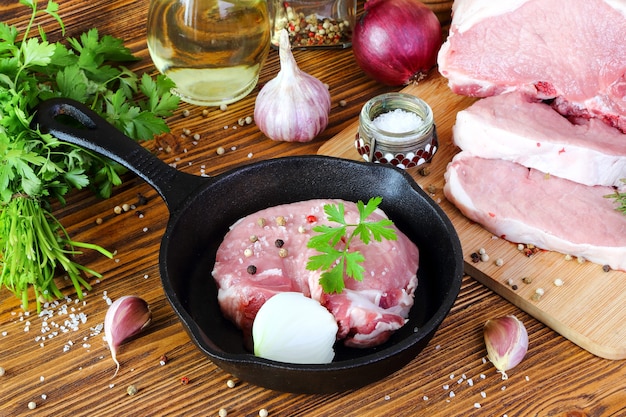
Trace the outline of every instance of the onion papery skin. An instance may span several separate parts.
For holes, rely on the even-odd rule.
[[[364,6],[364,12],[354,28],[352,43],[353,54],[358,65],[366,74],[377,81],[390,86],[406,85],[423,79],[436,65],[438,52],[442,44],[442,32],[440,23],[433,11],[418,0],[368,0]]]

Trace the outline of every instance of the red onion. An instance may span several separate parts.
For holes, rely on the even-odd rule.
[[[438,51],[442,43],[441,26],[434,12],[418,0],[367,0],[364,6],[364,12],[354,28],[352,43],[353,51],[356,62],[364,72],[377,81],[391,86],[404,85],[423,79],[436,64]]]

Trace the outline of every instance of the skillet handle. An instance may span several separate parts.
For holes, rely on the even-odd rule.
[[[49,133],[61,140],[83,147],[115,161],[130,170],[151,185],[162,197],[171,212],[177,211],[188,197],[192,195],[199,187],[207,185],[208,178],[185,173],[177,170],[159,159],[134,140],[128,137],[96,113],[81,103],[70,99],[60,98],[54,98],[40,103],[37,107],[31,123],[32,128],[38,128],[44,133]],[[58,116],[68,116],[75,120],[79,125],[65,123]]]

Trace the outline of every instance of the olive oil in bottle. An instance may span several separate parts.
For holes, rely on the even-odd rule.
[[[261,68],[267,56],[270,45],[270,31],[267,4],[266,0],[151,0],[148,17],[147,42],[151,57],[157,69],[177,83],[175,93],[184,101],[198,105],[212,106],[231,103],[242,99],[256,86]]]

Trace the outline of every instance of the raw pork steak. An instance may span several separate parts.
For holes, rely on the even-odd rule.
[[[530,100],[523,94],[515,92],[480,99],[468,108],[458,113],[453,130],[453,138],[456,145],[474,155],[484,158],[508,160],[563,178],[588,185],[623,186],[622,179],[626,178],[626,135],[596,119],[586,120],[577,120],[578,124],[572,123],[547,104]]]
[[[484,159],[461,152],[454,157],[447,167],[444,190],[445,196],[468,218],[480,224],[493,234],[509,241],[534,245],[541,248],[581,257],[599,264],[626,271],[626,216],[617,211],[613,200],[603,197],[614,192],[612,187],[588,186],[552,176],[547,176],[542,172],[511,162],[498,159]]]
[[[438,63],[441,74],[448,79],[451,89],[458,94],[480,97],[484,97],[512,91],[522,91],[540,99],[554,99],[553,106],[563,114],[584,117],[597,117],[626,133],[626,0],[455,0],[453,7],[453,17],[449,36],[439,52]]]
[[[296,291],[317,300],[333,314],[339,325],[338,337],[346,346],[369,347],[385,342],[393,332],[404,325],[414,301],[419,257],[418,248],[404,234],[397,230],[398,239],[394,241],[373,242],[366,246],[358,239],[353,241],[351,249],[360,252],[364,257],[365,278],[360,283],[350,278],[346,282],[346,287],[341,294],[325,294],[319,283],[321,271],[310,271],[305,268],[311,255],[320,254],[316,250],[307,248],[312,226],[324,224],[337,225],[328,221],[323,208],[326,203],[339,204],[341,200],[310,200],[291,204],[275,206],[245,217],[233,225],[218,249],[213,275],[218,285],[218,298],[223,314],[243,330],[245,338],[250,341],[252,323],[259,309],[265,301],[278,292]],[[358,223],[358,212],[354,203],[345,201],[345,219],[351,223]],[[376,210],[368,219],[375,221],[386,217],[382,210]],[[255,267],[254,273],[247,272],[250,265]]]

